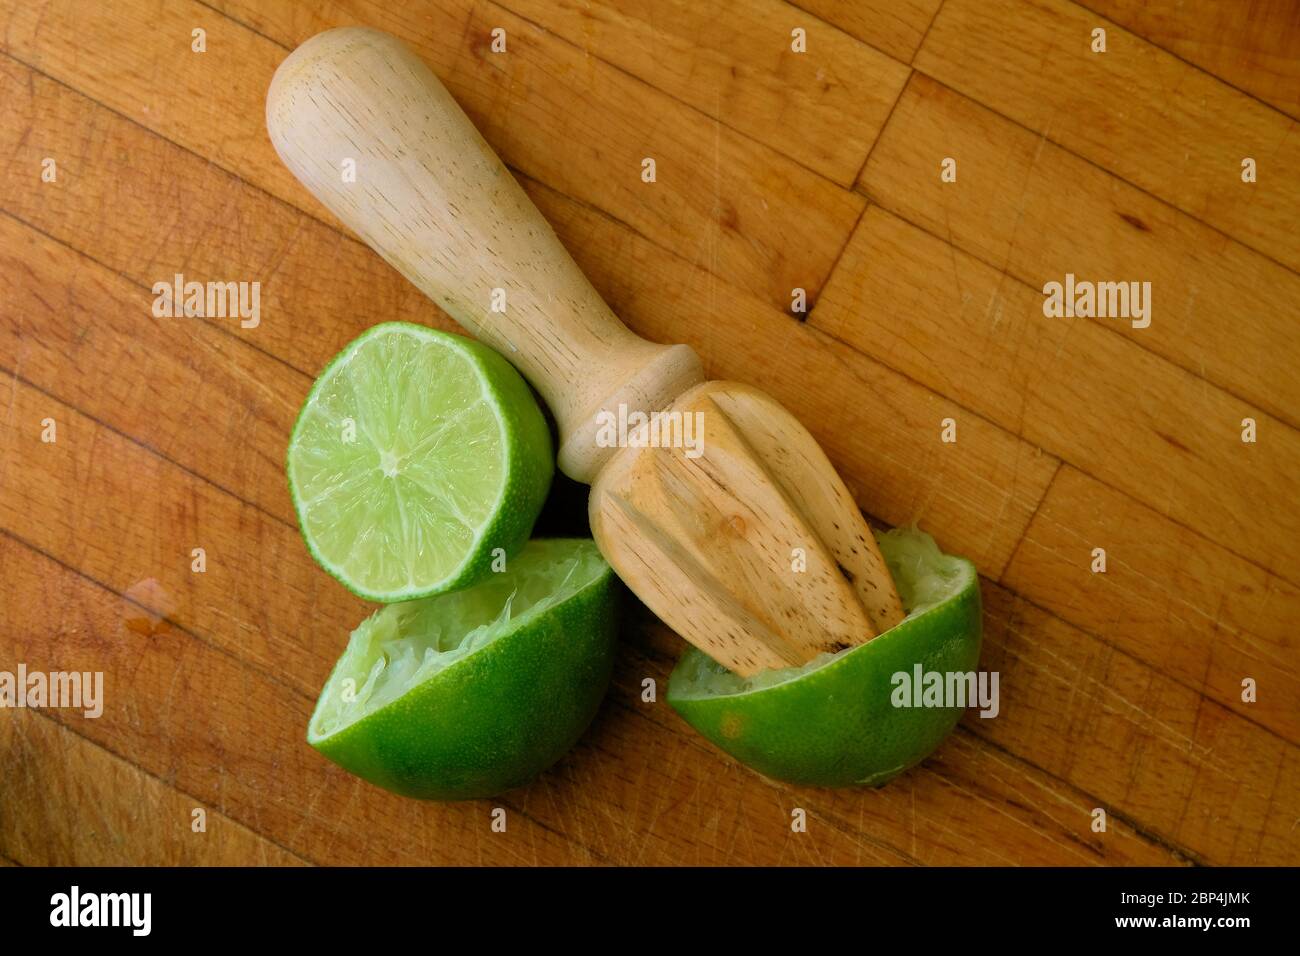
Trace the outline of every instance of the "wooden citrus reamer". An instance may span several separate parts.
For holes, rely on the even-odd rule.
[[[279,66],[268,93],[267,121],[271,139],[284,163],[331,211],[451,316],[514,363],[545,399],[560,426],[560,470],[592,487],[589,508],[593,534],[604,555],[637,596],[685,638],[740,675],[803,663],[817,655],[863,642],[902,619],[902,609],[890,575],[856,503],[811,435],[773,399],[746,385],[704,381],[700,362],[690,347],[651,344],[624,328],[583,275],[531,201],[432,72],[397,39],[372,29],[344,28],[322,33],[300,46]],[[625,411],[703,413],[702,447],[603,447],[597,440],[604,414],[615,416]],[[492,312],[493,291],[505,290],[505,312]],[[355,181],[344,181],[345,160],[355,162]]]

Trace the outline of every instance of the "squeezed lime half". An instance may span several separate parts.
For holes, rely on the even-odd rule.
[[[494,554],[513,555],[524,545],[545,499],[555,467],[550,432],[536,400],[518,372],[489,347],[462,337],[405,322],[377,324],[348,345],[325,369],[306,398],[289,440],[286,467],[291,496],[307,548],[321,566],[359,596],[379,602],[403,601],[465,587],[489,573]]]
[[[962,714],[961,706],[895,707],[895,674],[913,675],[918,664],[923,672],[968,673],[977,667],[981,641],[981,604],[977,570],[968,560],[942,553],[930,536],[917,530],[898,529],[876,536],[907,615],[899,624],[865,643],[835,654],[823,654],[800,667],[764,671],[750,677],[736,675],[694,648],[686,650],[670,677],[667,700],[689,724],[727,753],[766,776],[788,782],[821,786],[880,785],[923,759],[946,737]]]
[[[615,654],[620,584],[591,539],[531,540],[506,567],[472,588],[415,601],[388,605],[357,627],[323,690],[308,728],[307,741],[330,760],[370,782],[405,796],[446,800],[492,796],[526,782],[559,759],[575,743],[596,712],[607,687]]]

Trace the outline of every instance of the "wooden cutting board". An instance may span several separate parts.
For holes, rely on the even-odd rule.
[[[401,6],[342,0],[321,11],[279,0],[2,2],[0,233],[0,594],[0,669],[103,671],[103,715],[51,709],[0,711],[0,861],[27,864],[191,863],[486,864],[1294,864],[1300,861],[1300,521],[1295,475],[1300,456],[1300,179],[1300,13],[1286,4],[1103,0],[828,0],[683,3],[416,0]],[[313,377],[339,348],[371,323],[392,318],[455,326],[321,209],[278,162],[262,126],[266,83],[288,50],[318,30],[359,22],[397,33],[429,62],[517,175],[602,294],[639,335],[695,346],[711,375],[759,384],[811,428],[873,521],[919,525],[981,568],[986,609],[984,667],[1000,672],[999,716],[969,715],[926,763],[878,791],[821,791],[774,784],[727,760],[672,714],[662,692],[682,643],[641,608],[631,610],[611,695],[581,744],[533,785],[490,802],[424,805],[379,792],[323,761],[302,739],[316,693],[365,607],[312,564],[297,535],[281,469],[288,430]],[[1045,316],[1043,286],[1076,281],[1151,283],[1149,319]],[[257,316],[210,319],[156,317],[157,285],[184,280],[260,283]],[[558,484],[545,529],[581,528],[586,489]]]

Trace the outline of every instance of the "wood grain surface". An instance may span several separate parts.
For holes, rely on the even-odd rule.
[[[556,1],[0,0],[0,595],[0,669],[103,671],[103,715],[65,709],[0,710],[0,862],[20,864],[880,864],[1300,864],[1300,231],[1300,5],[1292,0],[1082,0]],[[768,782],[714,750],[667,707],[661,690],[683,643],[639,605],[630,609],[611,694],[579,746],[533,784],[492,801],[436,805],[397,798],[346,775],[304,744],[307,717],[332,664],[367,608],[311,562],[297,531],[281,467],[289,429],[314,376],[346,342],[373,323],[397,317],[453,330],[452,322],[353,237],[284,170],[267,139],[262,115],[269,77],[288,51],[320,29],[366,23],[399,36],[430,64],[516,175],[609,304],[640,336],[694,346],[711,376],[760,385],[809,426],[866,514],[883,525],[918,524],[980,567],[986,610],[983,667],[1000,672],[1000,715],[970,714],[925,763],[880,790],[816,790]],[[1088,280],[1152,282],[1152,321],[1044,317],[1042,286],[1069,273]],[[180,273],[190,280],[261,282],[261,321],[153,317],[153,285]],[[544,522],[559,528],[582,523],[586,489],[561,483]],[[810,312],[792,312],[792,289],[806,289]],[[645,156],[657,159],[657,183],[640,181]],[[492,808],[506,808],[507,832],[492,832]],[[491,52],[494,27],[506,29],[507,53]],[[1244,158],[1257,160],[1257,183],[1241,181]],[[1106,573],[1092,572],[1092,549],[1106,549]],[[1243,418],[1257,422],[1257,442],[1241,441]],[[806,31],[807,53],[791,51],[793,29]],[[1091,52],[1095,28],[1106,29],[1107,52]],[[662,693],[642,702],[645,677]]]

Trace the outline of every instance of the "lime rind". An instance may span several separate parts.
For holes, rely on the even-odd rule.
[[[562,539],[535,539],[502,571],[474,587],[423,599],[386,605],[354,629],[347,647],[326,684],[309,725],[309,741],[317,743],[384,708],[420,684],[563,603],[612,572],[595,547]]]
[[[308,742],[324,756],[359,777],[398,794],[424,799],[457,800],[491,796],[524,784],[561,758],[575,743],[595,715],[610,681],[617,641],[620,585],[591,539],[530,541],[504,572],[470,589],[385,608],[358,629],[327,683],[308,727]],[[359,692],[369,680],[371,687],[343,702],[342,693],[349,679]],[[377,652],[393,655],[377,668]],[[385,692],[376,670],[391,682]]]
[[[489,574],[495,551],[514,556],[527,540],[553,478],[554,454],[549,429],[535,398],[517,371],[492,349],[465,338],[403,321],[377,324],[350,343],[327,366],[309,392],[290,437],[286,465],[291,496],[308,551],[324,569],[360,597],[383,603],[410,600],[467,586]],[[348,444],[339,439],[343,419],[353,418],[360,441]],[[375,475],[399,460],[402,466],[382,482]],[[357,388],[357,378],[375,385]]]
[[[901,673],[911,675],[918,665],[924,672],[971,673],[978,665],[982,628],[978,573],[967,560],[942,554],[929,536],[914,530],[897,530],[878,536],[882,552],[898,585],[906,616],[898,625],[862,645],[794,667],[743,678],[730,672],[693,647],[686,650],[670,677],[667,698],[671,706],[694,728],[721,749],[764,776],[780,781],[817,786],[881,785],[933,752],[959,720],[964,709],[958,706],[896,707],[892,702],[895,678]]]

